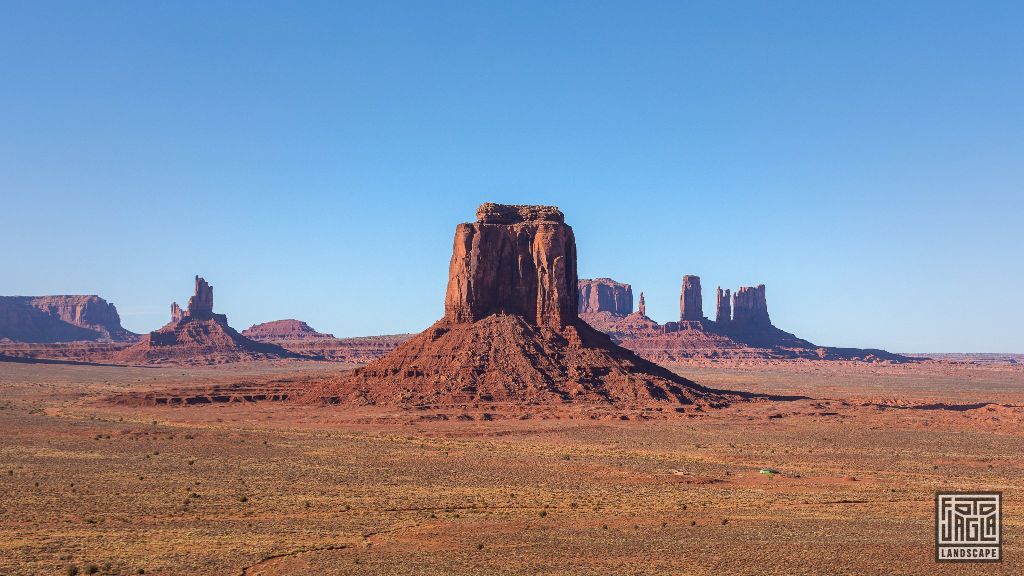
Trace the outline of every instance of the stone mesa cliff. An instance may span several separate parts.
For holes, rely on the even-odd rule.
[[[616,282],[608,278],[598,278],[596,279],[580,279],[578,284],[579,290],[579,305],[578,310],[579,314],[606,312],[614,315],[623,316],[633,313],[633,293],[630,285]]]
[[[161,328],[146,335],[136,344],[118,353],[114,358],[124,362],[203,364],[214,364],[247,360],[270,359],[299,356],[275,344],[257,342],[242,335],[229,326],[225,315],[213,313],[213,287],[200,277],[196,276],[193,296],[189,299],[187,307],[183,311],[176,302],[171,304],[171,321]]]
[[[311,386],[306,399],[341,403],[426,406],[513,402],[518,404],[571,403],[624,407],[661,406],[682,411],[686,405],[717,406],[737,397],[709,391],[614,344],[608,337],[579,319],[576,250],[573,232],[556,207],[484,204],[477,210],[477,221],[456,226],[443,318],[384,357],[340,377]]]
[[[121,327],[119,315],[115,306],[97,295],[56,295],[52,296],[0,296],[0,340],[10,340],[16,342],[49,343],[80,341],[109,342],[131,342],[137,340],[139,336]]]

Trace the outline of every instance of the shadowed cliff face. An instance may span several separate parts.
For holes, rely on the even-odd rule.
[[[608,278],[598,278],[596,279],[580,279],[579,284],[579,314],[589,313],[606,312],[619,316],[623,316],[633,313],[633,297],[631,285],[617,282]]]
[[[0,338],[8,338],[15,341],[36,342],[57,342],[87,340],[133,341],[137,336],[121,327],[118,313],[114,305],[95,295],[57,295],[32,297],[0,297]]]
[[[478,222],[458,224],[456,230],[445,302],[445,320],[454,323],[474,322],[496,313],[505,313],[517,315],[538,326],[565,327],[578,317],[578,305],[575,239],[571,227],[565,224],[558,208],[534,206],[506,206],[486,204],[478,209]]]

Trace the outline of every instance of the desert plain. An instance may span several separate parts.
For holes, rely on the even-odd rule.
[[[479,405],[416,410],[259,400],[164,406],[116,401],[151,391],[274,379],[339,370],[339,364],[303,361],[252,362],[206,367],[133,367],[40,362],[0,362],[0,574],[418,574],[1024,574],[1024,504],[1024,365],[960,359],[901,364],[815,361],[698,363],[672,369],[706,386],[794,397],[789,400],[740,403],[686,414],[521,406]],[[937,490],[1003,491],[1004,562],[996,564],[955,564],[934,562],[934,495]]]

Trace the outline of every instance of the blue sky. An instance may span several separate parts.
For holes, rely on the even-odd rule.
[[[1024,4],[1017,2],[408,2],[2,2],[0,10],[0,231],[0,294],[97,293],[118,305],[126,328],[146,332],[166,322],[171,300],[186,301],[197,272],[215,285],[216,306],[237,327],[292,316],[338,336],[418,331],[440,317],[454,227],[485,201],[558,204],[577,233],[580,277],[610,276],[647,293],[648,314],[661,321],[676,319],[681,275],[699,274],[705,288],[705,310],[713,315],[713,287],[765,283],[774,323],[816,343],[910,351],[1024,351],[1021,250],[1024,207]]]

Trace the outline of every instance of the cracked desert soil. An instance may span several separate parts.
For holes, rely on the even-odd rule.
[[[1024,368],[927,363],[900,367],[805,362],[768,365],[687,366],[679,372],[710,386],[813,396],[815,400],[741,405],[689,417],[620,420],[614,413],[582,415],[562,408],[519,411],[485,421],[479,408],[406,412],[265,402],[176,407],[111,406],[103,398],[118,392],[207,383],[334,367],[247,364],[212,368],[138,368],[0,363],[0,574],[67,574],[68,566],[120,574],[400,574],[1024,574]],[[935,490],[979,489],[1003,491],[1004,563],[994,565],[935,564],[933,496]],[[773,477],[758,472],[766,466],[781,472]]]

